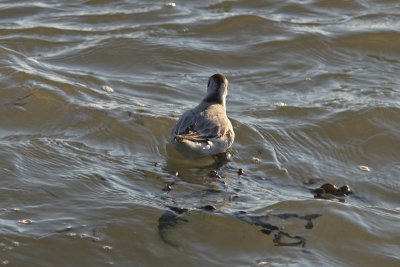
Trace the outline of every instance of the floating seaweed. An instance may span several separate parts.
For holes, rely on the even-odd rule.
[[[188,220],[184,218],[180,217],[183,215],[187,213],[189,209],[185,209],[176,207],[168,207],[171,209],[166,211],[162,214],[158,220],[158,227],[159,235],[162,241],[174,247],[177,247],[178,245],[168,239],[167,238],[166,236],[168,228],[174,227],[180,222],[188,222]]]
[[[313,228],[313,220],[323,215],[319,214],[311,214],[303,216],[293,213],[274,214],[270,215],[267,214],[263,215],[253,215],[249,214],[244,211],[240,211],[228,215],[230,215],[239,220],[255,226],[261,227],[260,232],[267,235],[274,234],[273,242],[275,246],[299,246],[304,248],[306,244],[306,239],[300,235],[293,236],[288,233],[283,231],[277,226],[267,222],[270,216],[275,216],[284,220],[291,218],[298,218],[306,221],[305,229],[309,230]],[[189,210],[185,208],[171,207],[161,215],[158,221],[159,236],[163,242],[174,247],[178,247],[178,245],[167,238],[167,230],[176,227],[181,222],[188,222],[190,221],[184,217],[188,215]],[[198,211],[215,212],[219,212],[215,206],[210,205],[206,205],[194,209]]]
[[[326,183],[319,187],[320,188],[312,189],[311,192],[313,193],[315,198],[322,199],[337,199],[340,201],[344,202],[344,199],[339,197],[343,197],[353,193],[348,185],[344,185],[338,188],[337,186],[329,183]]]

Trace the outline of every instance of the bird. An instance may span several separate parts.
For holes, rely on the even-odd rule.
[[[171,130],[170,142],[177,151],[191,158],[196,158],[210,156],[214,156],[223,153],[233,145],[235,134],[231,122],[226,114],[226,98],[228,91],[228,79],[222,74],[218,73],[211,76],[208,80],[206,95],[199,104],[194,108],[185,112],[179,119],[175,126]]]

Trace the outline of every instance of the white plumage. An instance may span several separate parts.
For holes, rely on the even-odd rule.
[[[226,109],[225,100],[227,95],[228,85],[228,81],[224,75],[220,74],[215,74],[209,78],[208,83],[207,94],[198,106],[193,109],[186,112],[182,115],[172,130],[170,140],[175,149],[184,154],[191,157],[200,157],[214,155],[224,152],[231,147],[235,137],[231,122],[226,115]]]

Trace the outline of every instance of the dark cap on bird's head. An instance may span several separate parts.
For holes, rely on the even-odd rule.
[[[226,78],[223,74],[214,74],[209,78],[207,88],[207,93],[203,101],[210,103],[214,103],[221,104],[225,106],[225,99],[227,95],[228,84],[228,80]]]
[[[213,75],[209,78],[208,82],[208,86],[207,87],[211,86],[210,85],[210,82],[213,81],[219,85],[226,82],[226,83],[228,82],[226,78],[223,74],[218,73]]]

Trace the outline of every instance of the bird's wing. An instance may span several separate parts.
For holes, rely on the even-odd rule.
[[[175,126],[172,130],[172,133],[183,138],[195,140],[199,141],[220,136],[224,134],[229,130],[230,124],[229,120],[224,113],[221,114],[212,109],[219,108],[212,105],[206,108],[199,112],[200,106],[192,110],[185,112],[181,117]]]
[[[210,137],[211,139],[212,137],[202,135],[197,132],[191,130],[187,133],[174,135],[177,140],[181,140],[183,139],[195,142],[202,142],[207,143]]]

